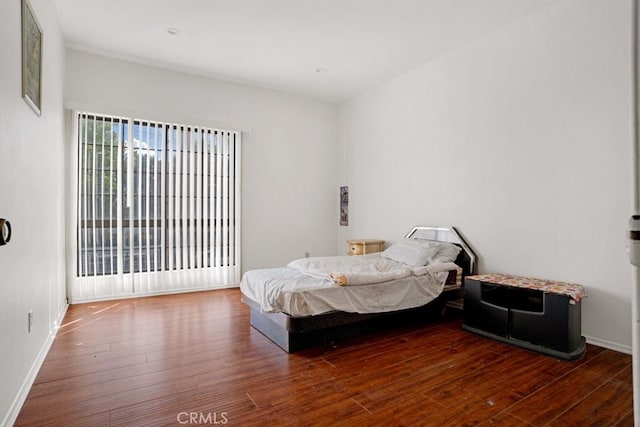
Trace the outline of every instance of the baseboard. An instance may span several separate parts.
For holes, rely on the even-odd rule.
[[[0,424],[1,427],[8,427],[13,426],[28,395],[38,373],[55,339],[58,330],[65,316],[68,306],[66,303],[58,317],[51,326],[53,329],[44,343],[37,357],[34,361],[23,383],[8,412]]]
[[[107,301],[136,298],[156,296],[179,294],[183,293],[202,292],[224,289],[236,288],[240,287],[238,282],[233,284],[228,284],[212,287],[202,288],[204,287],[185,288],[156,291],[122,295],[109,295],[100,297],[82,298],[77,298],[70,300],[70,304],[78,304],[96,302]]]
[[[588,336],[585,336],[587,343],[606,348],[612,350],[627,354],[632,354],[632,347],[630,346],[624,345],[617,343]]]

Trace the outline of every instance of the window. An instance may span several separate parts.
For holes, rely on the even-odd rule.
[[[75,278],[71,293],[73,301],[156,292],[230,286],[238,282],[240,271],[240,152],[241,134],[237,132],[84,113],[77,113],[75,125],[77,138],[76,220]]]

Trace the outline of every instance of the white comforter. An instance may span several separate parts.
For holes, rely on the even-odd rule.
[[[287,267],[280,268],[248,271],[243,276],[240,287],[243,294],[260,305],[264,312],[283,312],[293,316],[308,316],[337,310],[349,312],[368,313],[392,311],[416,307],[426,304],[437,297],[442,292],[447,276],[447,270],[455,269],[455,263],[439,264],[423,267],[413,267],[383,258],[378,254],[360,256],[321,257],[300,259],[289,263]],[[350,286],[337,286],[332,279],[333,274],[347,275]]]
[[[356,285],[360,285],[384,282],[409,276],[413,274],[410,266],[398,263],[385,258],[379,257],[335,256],[333,257],[317,257],[300,259],[290,262],[287,266],[309,276],[330,280],[337,284],[335,278],[341,276],[347,279],[345,284]]]

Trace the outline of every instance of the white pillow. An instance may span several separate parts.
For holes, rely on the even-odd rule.
[[[413,266],[425,266],[433,256],[438,252],[439,248],[437,247],[428,247],[417,242],[406,240],[392,245],[382,252],[381,256],[388,259]]]
[[[462,249],[462,248],[454,244],[450,243],[443,242],[439,242],[438,249],[435,255],[431,258],[430,263],[441,263],[454,262]]]
[[[462,248],[452,243],[448,242],[435,241],[431,240],[411,239],[407,239],[416,242],[417,242],[425,247],[430,248],[436,248],[437,250],[434,256],[430,257],[429,263],[440,263],[455,262],[456,259]]]

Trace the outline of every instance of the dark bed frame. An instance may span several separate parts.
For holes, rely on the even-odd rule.
[[[448,285],[440,296],[426,305],[415,308],[391,312],[362,314],[337,311],[311,316],[295,317],[282,313],[263,313],[259,304],[243,295],[242,300],[250,309],[250,324],[285,351],[289,353],[321,345],[332,345],[339,340],[360,335],[377,328],[381,324],[390,325],[415,319],[424,319],[435,313],[441,312],[453,292],[460,291],[460,286]],[[453,243],[463,248],[455,262],[462,268],[462,277],[458,283],[463,283],[464,276],[476,274],[476,255],[459,232],[453,226],[416,226],[404,238],[441,241]]]

